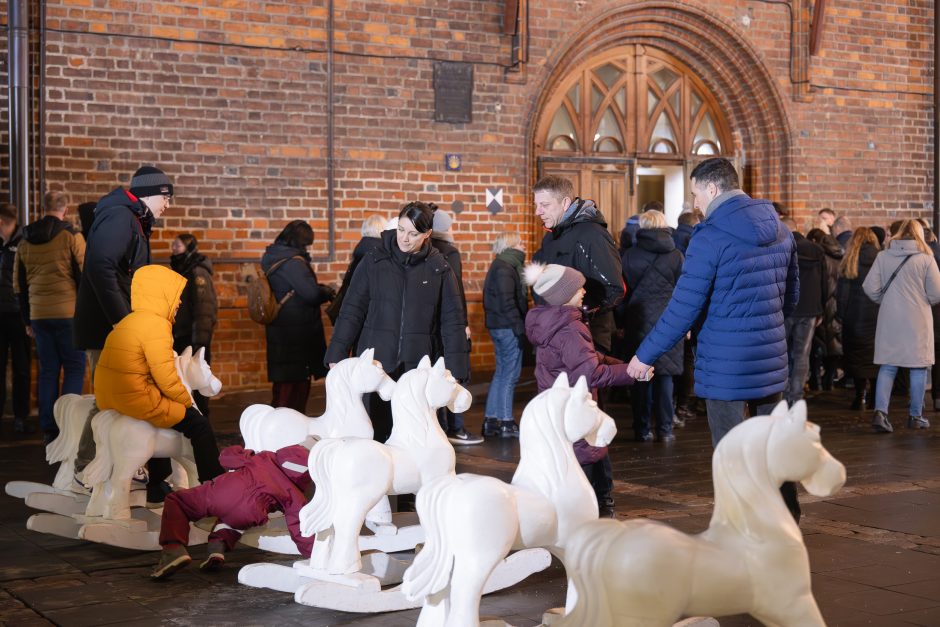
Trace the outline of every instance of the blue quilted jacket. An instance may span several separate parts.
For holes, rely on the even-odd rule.
[[[682,272],[667,308],[635,353],[644,364],[653,364],[692,328],[697,328],[697,351],[695,363],[695,394],[701,398],[719,400],[756,400],[785,390],[788,362],[784,317],[794,309],[799,297],[798,259],[792,235],[780,221],[771,203],[741,194],[724,201],[696,229],[690,242]]]

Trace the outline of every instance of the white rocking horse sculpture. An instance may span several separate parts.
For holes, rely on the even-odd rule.
[[[362,394],[377,392],[384,401],[390,400],[396,382],[384,372],[380,362],[374,360],[374,348],[364,350],[361,356],[344,359],[331,369],[325,378],[326,406],[324,413],[320,417],[311,418],[291,408],[277,408],[262,404],[251,405],[243,411],[239,422],[239,426],[246,448],[258,451],[264,450],[275,451],[286,446],[301,443],[311,434],[321,438],[352,437],[371,439],[373,435],[373,428],[362,402]]]
[[[393,419],[391,435],[385,444],[362,438],[323,439],[313,447],[310,454],[309,471],[317,488],[311,501],[300,511],[301,529],[305,535],[317,534],[309,565],[312,570],[334,575],[354,573],[361,569],[358,533],[368,513],[385,495],[415,493],[426,482],[436,477],[454,473],[456,455],[439,423],[435,410],[446,405],[458,413],[468,410],[472,400],[470,393],[460,385],[446,369],[441,357],[432,368],[429,357],[424,357],[416,368],[402,375],[396,385],[391,399]]]
[[[85,516],[121,520],[131,519],[129,502],[130,482],[137,469],[153,457],[169,457],[181,465],[187,476],[188,488],[199,484],[190,441],[175,430],[158,428],[145,421],[123,415],[113,410],[100,411],[93,419],[92,424],[96,446],[96,457],[84,470],[85,483],[93,486],[92,496],[85,511]],[[194,389],[208,397],[216,396],[221,389],[221,382],[213,375],[201,348],[194,356],[190,346],[176,360],[177,371],[183,384],[191,395]]]
[[[540,393],[525,408],[520,425],[520,462],[510,485],[494,478],[468,474],[442,476],[424,485],[417,496],[417,509],[426,533],[426,543],[405,575],[402,590],[409,599],[425,599],[418,627],[462,627],[479,625],[479,605],[484,583],[496,565],[512,549],[544,547],[564,561],[568,539],[578,527],[599,516],[596,496],[574,454],[573,443],[583,438],[593,445],[606,447],[617,433],[614,421],[597,407],[582,376],[573,387],[568,387],[567,374],[562,373],[551,388]]]
[[[646,520],[616,521],[594,521],[575,530],[569,542],[565,565],[576,592],[576,601],[558,625],[605,627],[667,627],[681,616],[701,614],[716,616],[749,613],[766,625],[801,627],[825,626],[812,594],[808,557],[801,533],[782,499],[778,489],[784,481],[799,481],[814,496],[830,496],[840,489],[845,480],[845,468],[821,446],[818,426],[807,421],[805,401],[799,401],[789,411],[782,401],[769,416],[750,418],[732,429],[720,442],[713,456],[715,507],[709,529],[691,537],[663,524]]]

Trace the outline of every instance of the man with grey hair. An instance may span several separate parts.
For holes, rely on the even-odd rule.
[[[839,243],[843,250],[845,251],[848,241],[851,237],[853,230],[852,224],[848,217],[844,216],[840,216],[834,220],[831,230],[832,234]]]
[[[154,166],[142,166],[132,176],[129,189],[117,187],[98,201],[94,214],[94,220],[87,236],[85,262],[75,308],[74,333],[76,348],[83,349],[88,353],[92,377],[107,336],[115,325],[131,312],[131,281],[135,270],[151,263],[150,236],[155,222],[169,207],[174,191],[173,184],[164,172]],[[91,419],[98,409],[93,409],[86,423],[75,464],[77,478],[94,456],[95,449],[91,428]],[[162,479],[169,475],[169,460],[160,460],[160,472],[156,473],[151,465],[151,474],[161,475],[155,487],[148,485],[148,502],[163,502]],[[79,481],[75,488],[82,488]]]

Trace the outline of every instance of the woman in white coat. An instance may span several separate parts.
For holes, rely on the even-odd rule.
[[[922,413],[928,367],[934,364],[932,305],[940,302],[940,271],[925,241],[922,226],[915,220],[904,220],[898,226],[887,249],[879,253],[863,285],[864,292],[875,302],[880,304],[876,330],[874,363],[880,365],[876,386],[875,407],[872,423],[875,432],[889,433],[894,430],[887,416],[894,379],[899,368],[910,368],[910,398],[908,428],[928,428],[929,423]]]

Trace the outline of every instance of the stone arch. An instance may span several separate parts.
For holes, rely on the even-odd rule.
[[[722,19],[699,8],[671,0],[654,0],[610,9],[589,20],[567,38],[569,45],[555,54],[546,65],[543,87],[529,115],[528,143],[530,155],[534,153],[536,127],[550,98],[570,71],[584,61],[609,49],[626,44],[638,44],[665,51],[692,69],[717,98],[732,128],[736,155],[748,185],[755,195],[788,204],[792,198],[791,131],[785,106],[774,79],[755,48]]]

